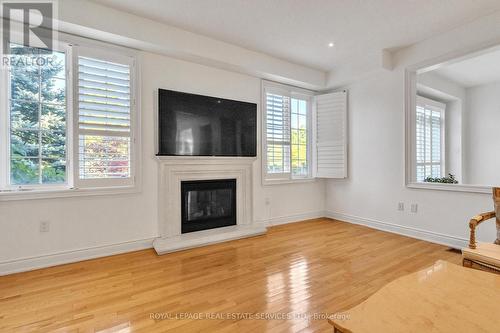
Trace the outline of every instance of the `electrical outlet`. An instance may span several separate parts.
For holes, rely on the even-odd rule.
[[[404,211],[404,204],[403,202],[399,202],[398,205],[398,211]]]
[[[411,212],[413,213],[417,213],[418,211],[418,204],[411,204]]]
[[[39,229],[41,233],[45,232],[49,232],[50,230],[50,222],[48,221],[40,221]]]

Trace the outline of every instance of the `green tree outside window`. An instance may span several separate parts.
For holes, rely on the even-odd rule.
[[[12,185],[32,185],[64,183],[66,179],[66,65],[64,52],[48,52],[44,50],[16,45],[12,45],[12,54],[10,73],[10,180]]]

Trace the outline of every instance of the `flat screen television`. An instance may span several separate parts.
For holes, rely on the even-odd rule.
[[[158,118],[159,130],[159,156],[238,156],[251,157],[256,156],[257,138],[257,104],[244,102],[161,89],[159,89],[159,114]]]

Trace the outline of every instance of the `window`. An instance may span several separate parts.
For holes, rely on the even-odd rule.
[[[417,96],[416,115],[415,114],[416,123],[416,178],[417,182],[422,182],[428,177],[436,178],[444,176],[444,127],[445,105],[441,103],[425,98]]]
[[[309,175],[308,156],[309,152],[308,143],[308,104],[307,100],[295,98],[291,98],[291,156],[292,174],[293,176],[302,177],[306,177]]]
[[[134,60],[132,56],[102,49],[58,43],[61,47],[56,50],[47,50],[11,44],[10,66],[3,69],[0,95],[7,97],[0,111],[0,134],[7,139],[0,141],[0,152],[4,157],[0,166],[0,189],[4,192],[14,192],[19,190],[89,188],[129,187],[134,184],[135,166],[133,158],[135,154],[134,126],[136,117],[134,91]]]
[[[310,161],[311,152],[310,145],[310,131],[311,103],[312,95],[308,92],[291,87],[265,82],[263,91],[265,111],[264,160],[265,178],[269,180],[285,180],[311,178]]]
[[[8,75],[9,87],[8,110],[10,122],[8,137],[9,165],[7,166],[9,183],[15,186],[29,185],[34,186],[50,184],[65,184],[67,180],[67,152],[66,135],[67,131],[66,82],[66,53],[57,51],[49,53],[44,50],[16,45],[11,45],[12,59]],[[39,61],[33,62],[34,57]]]

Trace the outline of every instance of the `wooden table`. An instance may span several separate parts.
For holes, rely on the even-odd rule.
[[[470,269],[440,260],[430,267],[421,271],[407,275],[392,281],[362,303],[347,311],[333,315],[328,321],[334,326],[334,332],[352,333],[377,332],[475,332],[500,332],[500,275]]]

